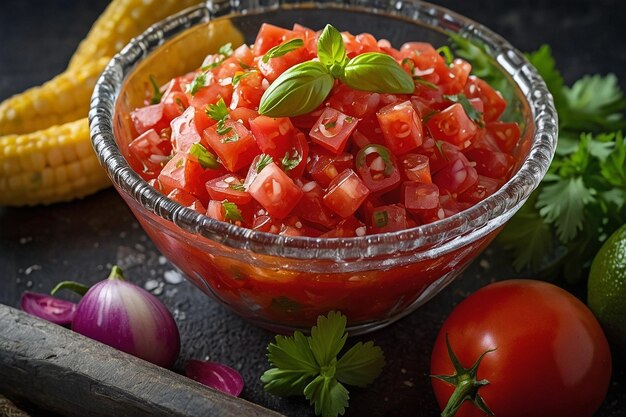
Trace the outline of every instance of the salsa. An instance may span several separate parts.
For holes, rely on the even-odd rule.
[[[216,54],[208,55],[199,69],[171,80],[146,99],[145,106],[134,110],[130,116],[136,135],[127,150],[127,159],[135,171],[168,198],[214,219],[265,232],[293,236],[332,237],[353,237],[401,230],[452,216],[492,195],[510,177],[515,164],[514,151],[521,133],[518,124],[499,120],[507,105],[501,94],[479,78],[471,75],[471,64],[425,42],[408,42],[395,49],[388,41],[365,34],[340,33],[345,49],[344,74],[338,66],[328,64],[328,75],[311,75],[330,91],[319,102],[306,101],[309,96],[292,94],[293,106],[281,102],[282,97],[272,97],[288,114],[277,116],[269,111],[261,115],[269,91],[285,80],[288,73],[306,63],[317,69],[327,58],[318,54],[321,33],[296,24],[291,30],[264,23],[253,45],[223,46]],[[368,88],[366,80],[348,73],[349,60],[372,57],[410,78],[410,91],[395,93],[383,92],[375,73]],[[378,68],[364,59],[359,68]],[[312,106],[312,111],[297,111]]]

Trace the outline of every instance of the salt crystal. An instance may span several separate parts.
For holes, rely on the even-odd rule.
[[[25,275],[30,275],[33,271],[40,270],[43,268],[39,265],[35,264],[35,265],[28,266],[24,272]]]
[[[164,273],[164,277],[165,281],[169,284],[176,285],[181,283],[184,279],[181,273],[177,271],[173,270],[169,270]]]

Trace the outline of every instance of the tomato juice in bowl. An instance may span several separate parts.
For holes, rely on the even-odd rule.
[[[310,326],[319,314],[338,309],[348,317],[352,334],[372,330],[390,323],[409,313],[429,299],[450,282],[489,244],[503,225],[525,201],[544,175],[554,151],[556,139],[556,115],[544,83],[523,57],[503,40],[479,25],[444,9],[423,3],[405,2],[400,9],[381,9],[373,3],[350,7],[310,3],[282,5],[277,2],[271,7],[262,9],[239,6],[199,6],[157,25],[133,42],[112,61],[97,85],[90,115],[94,147],[117,188],[157,247],[201,289],[240,315],[261,326],[281,331]],[[438,221],[395,231],[352,237],[315,237],[279,235],[237,226],[208,217],[167,198],[150,186],[127,163],[129,145],[137,136],[131,118],[132,111],[143,105],[151,74],[162,83],[176,76],[196,69],[205,57],[227,42],[235,47],[242,43],[252,44],[262,23],[291,28],[295,22],[320,31],[328,22],[340,30],[355,33],[368,32],[398,47],[405,42],[422,41],[438,46],[446,44],[448,36],[456,32],[483,44],[500,67],[514,93],[508,104],[521,127],[521,137],[513,152],[514,174],[497,192],[471,207]]]

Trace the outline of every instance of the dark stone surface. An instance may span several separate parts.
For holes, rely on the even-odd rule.
[[[240,369],[247,384],[242,397],[290,416],[313,416],[313,411],[303,399],[283,399],[265,394],[258,378],[267,367],[264,348],[274,335],[246,323],[217,304],[186,282],[175,285],[165,282],[165,274],[174,269],[156,250],[114,190],[108,189],[81,201],[44,207],[26,208],[0,208],[0,303],[17,307],[20,294],[27,289],[47,293],[57,281],[69,279],[92,283],[104,278],[111,263],[121,265],[130,279],[142,286],[153,279],[159,286],[160,297],[175,315],[181,332],[183,347],[177,369],[189,358],[210,358]],[[498,32],[521,50],[530,50],[549,42],[568,83],[587,73],[616,73],[625,85],[626,33],[622,22],[626,9],[620,1],[556,1],[522,0],[514,2],[446,0],[442,4],[479,21]],[[468,269],[461,278],[421,309],[394,325],[369,336],[384,349],[388,362],[380,379],[369,389],[351,389],[351,405],[347,412],[349,416],[398,416],[437,415],[437,407],[428,379],[430,351],[439,327],[454,306],[470,293],[489,282],[514,276],[507,256],[503,256],[496,243]],[[92,1],[51,0],[47,1],[3,0],[0,6],[0,100],[46,80],[63,70],[76,46],[107,2],[102,0]],[[626,378],[623,370],[616,369],[609,394],[597,416],[614,417],[626,415]],[[49,415],[43,410],[31,409],[37,415]]]

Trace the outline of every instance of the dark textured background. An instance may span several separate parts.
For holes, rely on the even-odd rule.
[[[110,189],[80,201],[44,207],[26,208],[0,208],[0,303],[17,306],[20,294],[28,289],[47,293],[58,280],[69,279],[92,283],[104,278],[110,265],[115,263],[123,267],[130,278],[140,285],[157,285],[155,291],[176,316],[182,336],[182,351],[177,370],[186,358],[208,358],[229,364],[241,371],[247,384],[242,397],[291,416],[314,415],[303,399],[282,399],[265,394],[258,379],[267,366],[264,349],[274,335],[254,327],[228,312],[186,282],[171,284],[164,278],[174,270],[157,252],[116,193]],[[617,73],[623,87],[626,81],[626,33],[625,29],[626,5],[621,1],[558,1],[520,0],[515,2],[491,0],[447,0],[440,3],[487,25],[523,51],[534,50],[543,43],[549,43],[568,84],[586,73]],[[429,383],[429,355],[438,328],[455,305],[470,293],[491,281],[514,276],[507,256],[503,256],[497,245],[492,245],[485,255],[438,297],[402,321],[370,336],[386,352],[387,364],[382,376],[368,390],[352,389],[349,416],[437,416],[437,408]],[[0,100],[49,79],[63,70],[77,45],[108,2],[104,0],[0,0]],[[623,370],[616,370],[609,394],[597,416],[614,417],[626,415],[626,378]],[[49,414],[22,403],[37,415]],[[569,288],[580,296],[583,288]]]

